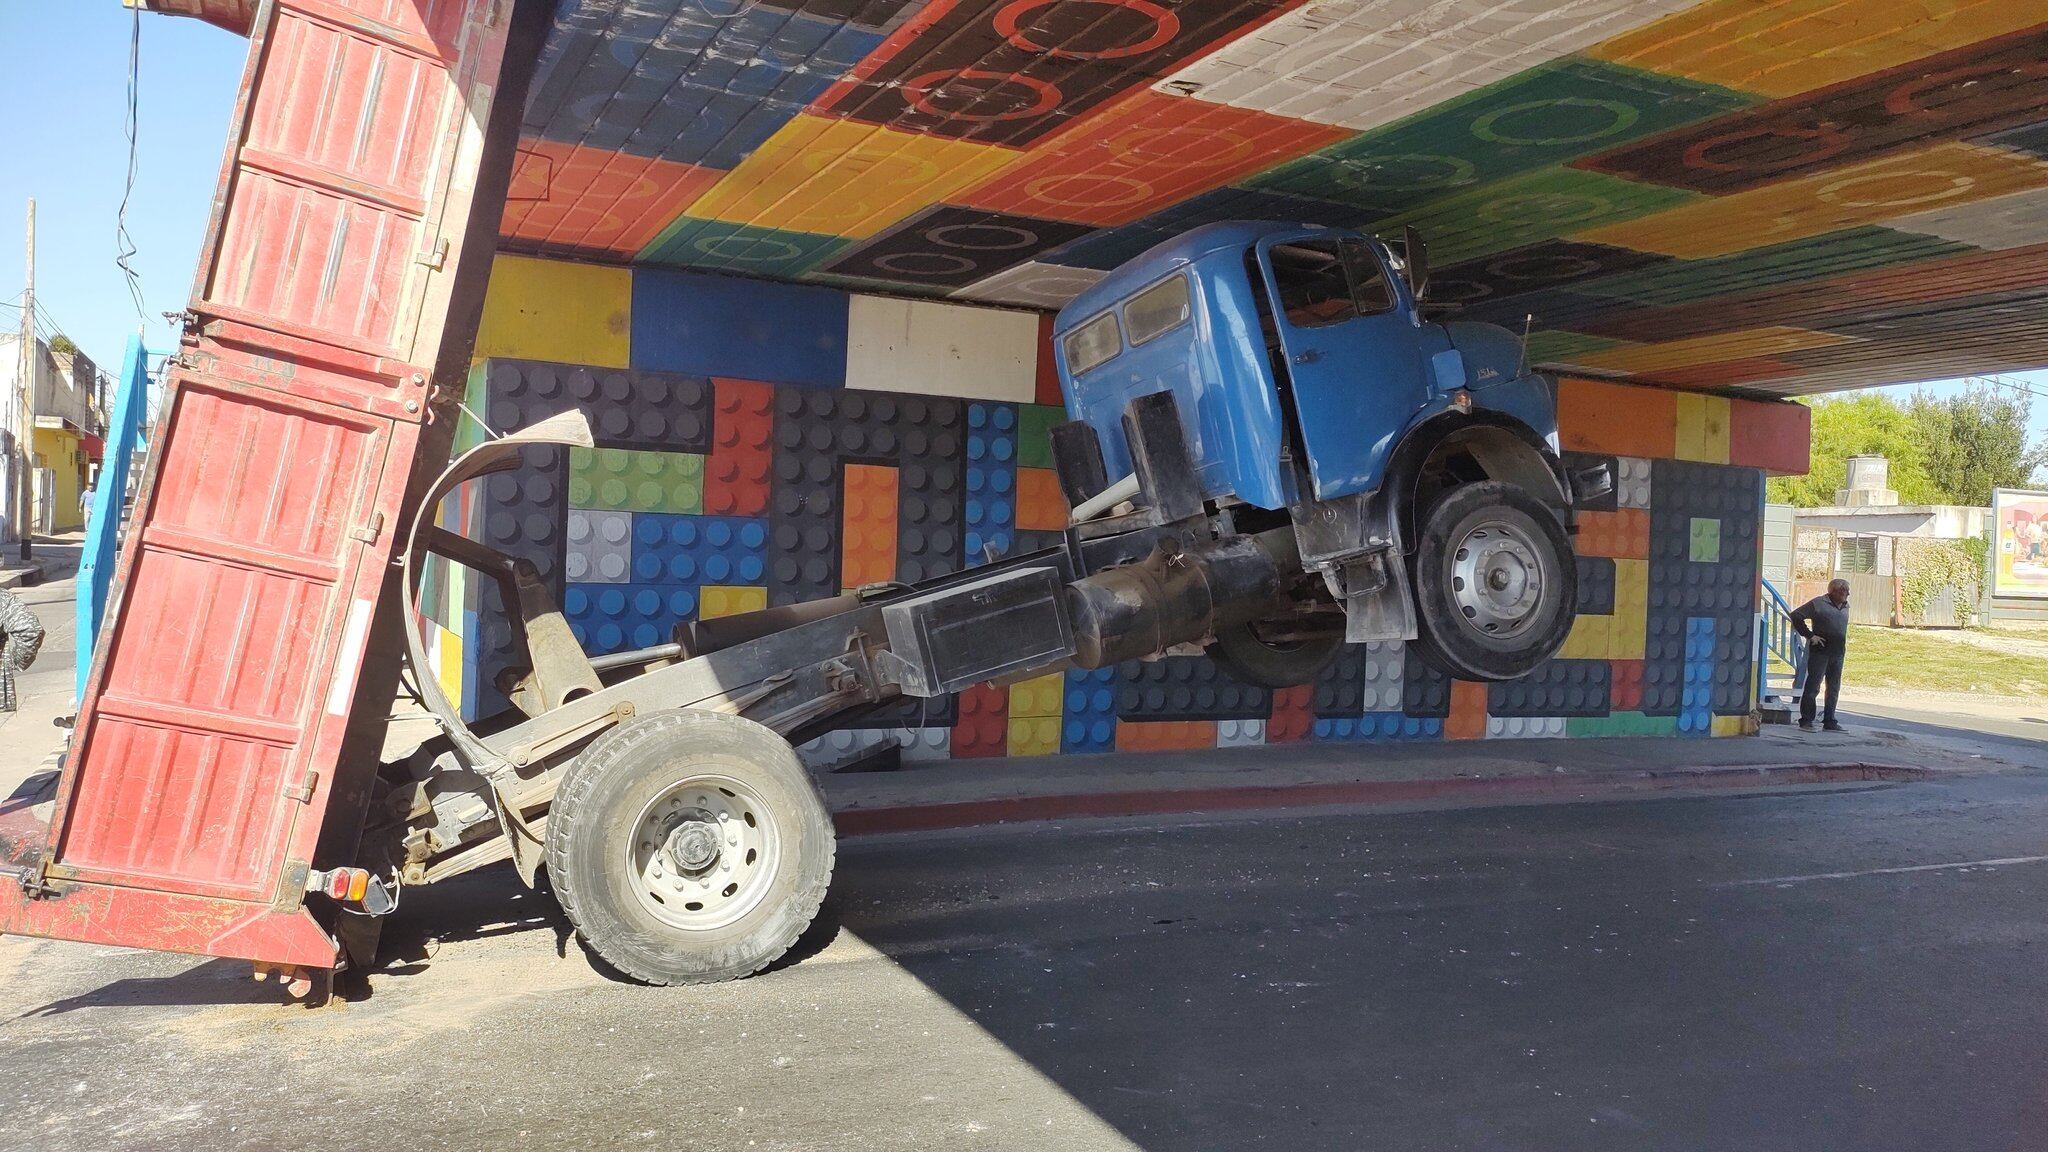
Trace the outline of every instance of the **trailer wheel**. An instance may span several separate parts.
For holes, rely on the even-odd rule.
[[[1257,622],[1244,622],[1217,631],[1214,642],[1207,647],[1208,655],[1237,679],[1249,684],[1273,689],[1293,687],[1312,682],[1335,657],[1343,642],[1342,630],[1284,641],[1270,642],[1262,638]]]
[[[1489,481],[1463,484],[1445,491],[1425,512],[1411,573],[1418,611],[1417,654],[1444,673],[1464,680],[1497,681],[1523,676],[1556,653],[1572,628],[1577,598],[1576,563],[1570,543],[1556,516],[1529,492],[1512,484]]]
[[[823,800],[789,744],[767,727],[730,714],[685,710],[663,713],[624,725],[594,744],[571,767],[550,810],[547,831],[547,863],[554,892],[586,946],[632,980],[659,985],[719,982],[751,975],[785,954],[815,917],[829,886],[836,850],[834,829]]]

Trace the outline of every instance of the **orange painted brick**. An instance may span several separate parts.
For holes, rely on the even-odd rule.
[[[1313,685],[1275,690],[1272,694],[1271,712],[1267,728],[1267,744],[1297,742],[1308,739],[1313,727],[1312,695]]]
[[[1639,711],[1642,706],[1644,672],[1642,659],[1627,660],[1617,659],[1611,661],[1610,711],[1615,712],[1626,712]]]
[[[1651,458],[1672,458],[1675,450],[1677,415],[1675,392],[1566,377],[1559,381],[1558,415],[1560,442],[1566,450]]]
[[[1578,555],[1616,558],[1647,559],[1649,547],[1649,513],[1647,509],[1620,509],[1612,512],[1588,511],[1578,515],[1578,532],[1574,546]]]
[[[1126,721],[1118,723],[1116,740],[1118,751],[1152,751],[1209,749],[1215,747],[1217,738],[1215,721],[1166,721],[1134,722]]]
[[[1008,754],[1009,737],[1007,716],[1008,692],[982,683],[962,690],[958,697],[958,719],[952,731],[951,752],[954,758],[1001,757]]]
[[[848,463],[844,469],[844,516],[842,538],[841,586],[848,589],[894,580],[897,545],[897,471],[894,467]]]
[[[1069,509],[1058,482],[1057,473],[1051,469],[1019,468],[1017,474],[1016,528],[1026,530],[1060,531],[1068,527]]]
[[[1775,475],[1803,475],[1810,469],[1811,409],[1805,405],[1787,401],[1758,401],[1738,399],[1731,402],[1728,454],[1730,464],[1755,467]]]
[[[1444,727],[1445,738],[1453,740],[1476,740],[1484,737],[1487,725],[1488,690],[1485,683],[1456,680],[1451,685],[1450,710]]]
[[[713,446],[705,465],[703,511],[716,515],[759,516],[766,511],[769,502],[772,453],[774,387],[768,383],[715,377],[713,382],[715,405]]]

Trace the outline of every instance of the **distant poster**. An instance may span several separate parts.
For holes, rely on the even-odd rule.
[[[2029,598],[2048,599],[2048,492],[2025,491],[2000,489],[1993,492],[1994,552],[1992,595],[1999,598]]]

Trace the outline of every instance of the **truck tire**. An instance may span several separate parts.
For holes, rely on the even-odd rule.
[[[1248,684],[1273,689],[1293,687],[1312,682],[1335,657],[1344,642],[1341,630],[1281,643],[1269,643],[1261,639],[1252,623],[1246,622],[1219,630],[1207,650],[1208,655],[1235,678]]]
[[[1418,611],[1417,655],[1454,678],[1476,681],[1509,680],[1525,675],[1559,651],[1572,627],[1577,606],[1576,563],[1570,542],[1555,514],[1524,488],[1487,480],[1447,489],[1422,513],[1420,538],[1411,561],[1411,579]]]
[[[548,816],[546,858],[555,895],[588,949],[632,980],[655,985],[710,983],[746,977],[782,957],[816,916],[829,885],[836,852],[835,831],[823,800],[787,741],[758,723],[724,713],[681,709],[630,722],[597,741],[569,768]]]

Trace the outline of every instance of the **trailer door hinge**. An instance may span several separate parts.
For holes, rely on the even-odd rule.
[[[383,512],[373,512],[367,523],[348,532],[351,538],[366,544],[374,544],[380,536],[384,521]]]
[[[284,790],[285,797],[300,803],[309,803],[313,795],[319,776],[319,771],[308,769],[297,786],[287,786]]]
[[[420,254],[415,257],[416,262],[434,271],[443,271],[450,248],[449,241],[445,238],[437,241],[429,251]]]

